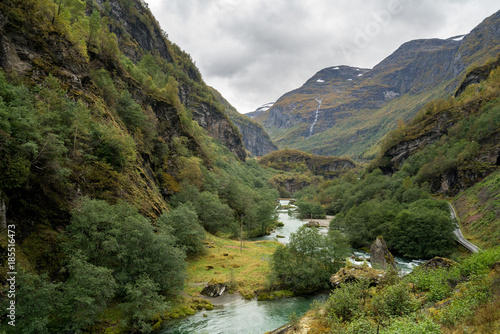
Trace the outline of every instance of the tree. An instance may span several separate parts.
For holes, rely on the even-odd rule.
[[[227,204],[223,204],[216,195],[205,191],[201,193],[194,204],[200,220],[207,231],[214,234],[219,231],[225,230],[229,232],[235,232],[236,227],[233,211]]]
[[[366,247],[374,240],[381,235],[390,240],[390,227],[401,207],[399,203],[387,200],[383,201],[375,199],[353,207],[344,215],[339,213],[332,222],[332,227],[340,227],[344,229],[350,243],[355,247]]]
[[[156,315],[160,313],[166,309],[169,304],[165,302],[165,297],[158,294],[159,286],[146,275],[141,275],[137,281],[133,284],[130,283],[126,285],[126,298],[127,302],[122,305],[122,309],[124,310],[131,322],[130,326],[133,331],[137,331],[141,333],[147,333],[151,332],[151,326],[148,322]]]
[[[446,203],[429,199],[415,201],[409,205],[408,209],[400,212],[396,217],[391,233],[391,244],[400,252],[405,256],[416,258],[430,258],[436,256],[441,256],[449,254],[454,243],[455,238],[453,232],[455,228],[455,223],[451,218]]]
[[[67,330],[73,331],[90,326],[96,321],[99,314],[105,309],[108,302],[114,297],[117,286],[111,269],[95,266],[85,261],[81,255],[75,255],[70,258],[68,267],[69,277],[63,286],[62,301],[57,313],[65,320]]]
[[[158,219],[157,224],[160,229],[164,229],[168,227],[172,227],[176,240],[176,245],[185,250],[188,255],[193,255],[201,253],[204,249],[203,242],[205,239],[205,232],[203,228],[199,223],[198,216],[191,203],[186,203],[180,205],[170,212],[163,213]]]
[[[55,284],[48,282],[47,277],[20,271],[19,270],[16,279],[16,286],[15,299],[16,303],[15,316],[16,316],[15,327],[19,333],[32,334],[47,334],[50,332],[48,327],[50,320],[50,314],[54,311],[56,303],[62,299],[62,294],[60,290],[61,284]],[[6,319],[0,326],[0,332],[10,332],[6,330],[13,327],[5,323],[9,320],[4,313],[8,306],[4,302],[8,303],[11,300],[6,298],[7,293],[5,293],[2,303],[2,318]]]
[[[110,205],[103,201],[86,199],[74,210],[71,222],[67,229],[67,240],[63,246],[69,254],[76,254],[80,253],[93,265],[113,270],[113,276],[118,284],[120,294],[124,294],[126,284],[133,283],[143,274],[147,274],[160,288],[163,293],[174,293],[182,286],[185,266],[184,259],[185,253],[175,246],[175,238],[171,233],[171,229],[163,229],[155,234],[151,222],[139,214],[135,208],[127,204]]]
[[[325,212],[321,205],[319,203],[307,201],[308,200],[300,200],[296,202],[296,203],[299,213],[299,217],[304,219],[306,218],[315,219],[313,218],[319,219],[323,219],[326,217]]]
[[[300,293],[309,293],[328,287],[328,281],[331,275],[340,268],[340,261],[344,259],[347,255],[347,245],[341,234],[335,231],[330,231],[328,235],[323,235],[316,229],[312,229],[302,226],[296,232],[291,234],[289,244],[277,248],[271,259],[271,278],[279,282],[282,286]]]

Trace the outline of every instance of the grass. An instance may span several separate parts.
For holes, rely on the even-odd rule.
[[[213,248],[207,248],[206,254],[196,258],[188,260],[187,275],[187,279],[185,285],[185,292],[192,297],[198,297],[205,284],[200,284],[207,282],[223,282],[228,283],[230,292],[238,292],[245,297],[254,297],[254,291],[261,289],[265,289],[267,285],[267,277],[270,272],[269,259],[280,243],[272,241],[244,241],[242,249],[240,251],[240,241],[220,238],[208,234],[207,239],[208,244],[213,246]]]
[[[455,202],[461,223],[464,228],[464,235],[474,243],[484,249],[497,245],[500,241],[500,173],[497,171],[489,176],[466,191],[461,193],[456,197]]]

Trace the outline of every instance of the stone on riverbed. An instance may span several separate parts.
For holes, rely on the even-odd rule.
[[[316,221],[310,221],[304,225],[307,227],[315,227],[319,228],[320,227],[320,223]]]
[[[226,289],[228,284],[224,283],[217,283],[210,281],[207,285],[201,292],[201,294],[206,296],[213,297],[218,297],[222,295]]]

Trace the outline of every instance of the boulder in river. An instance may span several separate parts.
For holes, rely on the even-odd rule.
[[[201,294],[206,296],[213,297],[218,297],[222,295],[226,289],[228,284],[224,283],[219,283],[209,282],[205,288],[201,291]]]
[[[307,227],[314,227],[318,228],[320,227],[320,223],[317,221],[310,221],[304,225]]]
[[[373,268],[377,268],[385,270],[390,266],[397,270],[396,263],[393,256],[388,249],[384,240],[382,236],[378,236],[374,243],[370,246],[370,263]]]

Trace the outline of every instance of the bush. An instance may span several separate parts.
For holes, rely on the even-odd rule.
[[[450,303],[443,311],[440,318],[441,322],[447,325],[454,325],[472,319],[477,308],[481,305],[489,301],[491,297],[491,280],[485,277],[474,277],[471,281],[459,285],[460,292],[455,294]]]
[[[417,267],[405,280],[414,284],[416,289],[428,292],[426,295],[428,302],[435,302],[445,299],[451,292],[451,287],[447,284],[449,279],[453,278],[456,275],[444,268],[428,269]]]
[[[438,334],[442,333],[440,326],[434,322],[430,319],[426,317],[426,318],[413,319],[411,318],[402,318],[392,321],[390,326],[386,328],[381,331],[382,334]]]
[[[403,283],[399,283],[399,284],[387,286],[373,297],[371,305],[374,313],[379,316],[386,317],[407,315],[417,310],[419,306],[419,302],[409,290],[409,287]]]
[[[368,287],[368,282],[360,281],[360,282],[342,285],[340,288],[333,290],[325,304],[325,309],[330,320],[334,322],[347,322],[361,316],[364,312],[363,308]]]

